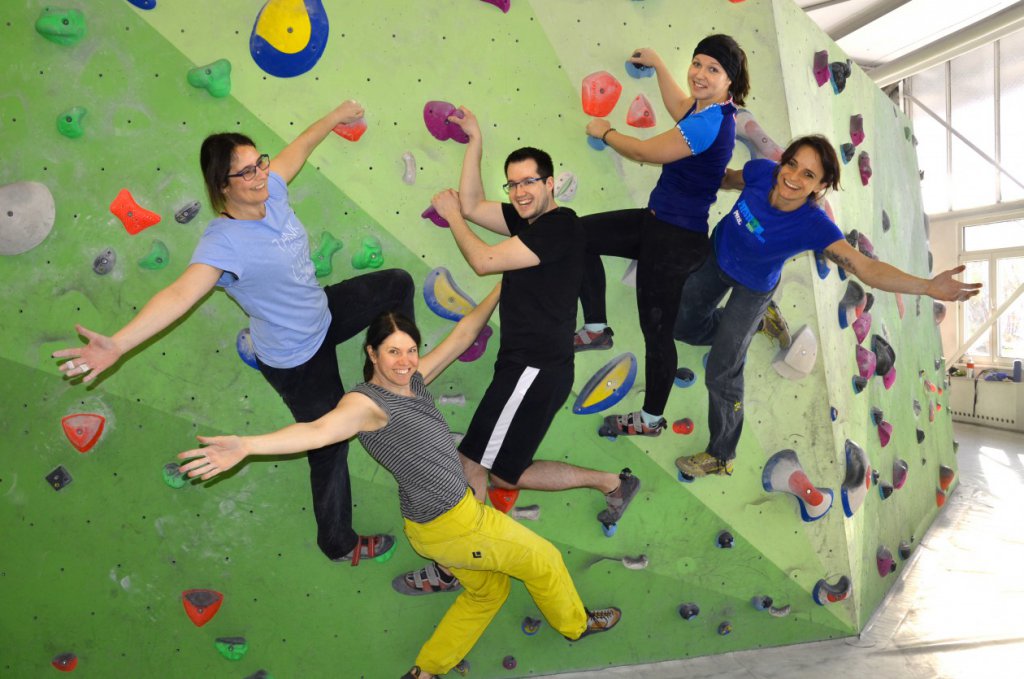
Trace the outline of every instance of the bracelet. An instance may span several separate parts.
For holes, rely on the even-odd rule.
[[[606,138],[609,133],[616,130],[614,127],[610,128],[602,135],[601,140],[603,143],[607,144]]]

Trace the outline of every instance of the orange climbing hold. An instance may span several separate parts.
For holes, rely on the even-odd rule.
[[[606,71],[599,71],[586,76],[582,83],[582,105],[584,112],[588,115],[596,117],[604,117],[611,113],[618,101],[623,87],[614,76]]]
[[[627,113],[627,124],[633,127],[642,128],[650,128],[656,126],[656,120],[654,111],[648,99],[643,94],[639,94],[633,101]]]
[[[110,211],[119,218],[130,235],[135,235],[147,228],[161,221],[161,217],[157,214],[141,207],[135,200],[127,189],[122,189],[110,205]]]
[[[190,619],[197,627],[201,627],[211,620],[219,609],[223,601],[223,595],[213,590],[205,589],[191,589],[183,591],[182,596],[183,603],[186,613]]]
[[[62,418],[62,426],[65,434],[73,446],[81,453],[86,453],[94,446],[102,434],[105,423],[105,418],[99,414],[87,413],[70,414]]]
[[[519,489],[505,489],[489,486],[488,489],[488,495],[494,508],[499,511],[507,514],[512,507],[514,506],[519,494]]]
[[[334,126],[333,131],[348,141],[357,142],[367,130],[367,125],[365,118],[361,118],[351,123],[345,123]]]

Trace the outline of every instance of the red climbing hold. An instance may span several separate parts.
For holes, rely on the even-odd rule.
[[[354,142],[358,141],[368,128],[364,118],[361,118],[351,123],[341,124],[334,127],[333,131],[345,139]]]
[[[606,71],[599,71],[586,76],[582,83],[582,109],[588,115],[596,117],[604,117],[611,113],[617,103],[623,87],[614,76]]]
[[[81,453],[87,453],[99,439],[103,431],[105,423],[105,418],[99,414],[85,413],[67,415],[62,418],[62,426],[66,436],[73,446]]]
[[[52,659],[51,664],[59,671],[66,672],[70,672],[77,668],[78,657],[73,653],[60,653]]]
[[[643,94],[639,94],[633,101],[627,113],[627,124],[634,127],[641,128],[648,128],[656,126],[655,114],[648,99]]]
[[[488,495],[494,508],[503,513],[508,513],[510,509],[514,506],[519,494],[519,489],[505,489],[489,486],[488,489]]]
[[[130,235],[135,235],[147,228],[161,221],[161,217],[157,214],[139,206],[127,189],[122,189],[110,205],[110,211],[119,218]]]
[[[182,596],[183,603],[186,613],[190,619],[197,627],[201,627],[211,620],[219,609],[223,601],[223,595],[213,590],[205,589],[191,589],[183,591]]]

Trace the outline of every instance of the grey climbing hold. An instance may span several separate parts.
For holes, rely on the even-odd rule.
[[[23,253],[37,246],[45,239],[52,229],[55,217],[55,206],[53,197],[47,186],[38,182],[17,182],[0,187],[0,255],[15,255]]]
[[[112,271],[116,262],[116,252],[111,248],[107,248],[97,255],[93,262],[92,266],[95,273],[99,275],[106,275]]]
[[[175,219],[178,223],[185,224],[189,222],[197,215],[201,208],[199,201],[192,201],[175,212]]]

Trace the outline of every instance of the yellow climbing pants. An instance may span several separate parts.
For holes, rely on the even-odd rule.
[[[510,592],[510,578],[521,579],[549,624],[558,632],[571,639],[577,639],[586,628],[587,615],[560,553],[552,544],[502,513],[477,501],[468,489],[465,496],[453,509],[424,525],[405,520],[404,529],[410,543],[419,554],[449,568],[460,580],[463,590],[419,652],[415,664],[431,674],[444,674],[465,658],[503,604]]]

